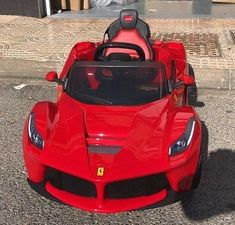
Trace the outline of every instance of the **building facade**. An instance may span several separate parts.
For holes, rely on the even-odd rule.
[[[18,15],[34,17],[40,18],[44,17],[48,14],[47,12],[61,9],[61,0],[0,0],[0,15]]]

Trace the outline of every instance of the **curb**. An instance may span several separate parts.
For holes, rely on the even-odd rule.
[[[58,62],[54,61],[48,62],[29,61],[25,60],[11,59],[1,59],[1,63],[2,65],[0,71],[0,79],[13,79],[36,80],[43,80],[46,73],[53,70],[59,72],[61,71],[62,65]],[[197,86],[198,88],[207,89],[235,90],[235,69],[223,69],[201,68],[194,68]]]
[[[235,70],[233,69],[215,69],[207,68],[209,69],[199,68],[194,68],[195,75],[198,88],[218,89],[227,90],[235,90]]]
[[[7,79],[11,78],[14,79],[33,79],[37,80],[40,79],[44,79],[45,74],[50,71],[58,71],[59,69],[59,63],[55,61],[48,62],[42,62],[25,60],[13,59],[1,59],[0,78],[2,79],[6,78]]]

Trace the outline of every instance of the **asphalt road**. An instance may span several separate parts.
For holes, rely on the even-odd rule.
[[[53,202],[42,197],[33,191],[28,185],[26,181],[26,176],[22,154],[22,149],[21,140],[23,125],[27,114],[34,103],[40,100],[53,100],[55,96],[53,85],[41,85],[40,82],[27,86],[20,90],[15,90],[13,86],[21,84],[23,80],[1,80],[0,87],[0,224],[54,224],[58,225],[75,224],[93,225],[102,224],[108,225],[127,224],[146,224],[144,225],[156,224],[235,224],[235,91],[209,90],[199,90],[199,102],[197,105],[197,110],[208,129],[209,138],[208,153],[208,157],[203,169],[203,174],[201,184],[195,193],[188,198],[180,202],[163,207],[109,215],[88,213],[72,207]]]

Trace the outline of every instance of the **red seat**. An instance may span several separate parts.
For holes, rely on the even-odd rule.
[[[108,41],[113,42],[124,42],[138,45],[139,46],[144,50],[145,54],[145,59],[148,60],[153,60],[153,51],[149,40],[150,36],[150,30],[148,24],[146,23],[142,20],[138,18],[138,12],[135,10],[122,10],[120,13],[120,18],[113,22],[107,30],[106,32],[108,35]],[[137,53],[133,50],[117,48],[113,49],[106,49],[106,53],[107,57],[110,53],[127,53],[131,55],[133,57],[138,57]]]

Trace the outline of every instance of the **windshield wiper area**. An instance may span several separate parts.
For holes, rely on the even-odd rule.
[[[107,105],[112,105],[113,103],[113,102],[103,99],[88,95],[80,93],[76,93],[77,96],[82,98],[88,100],[101,104],[105,105],[109,104]]]

